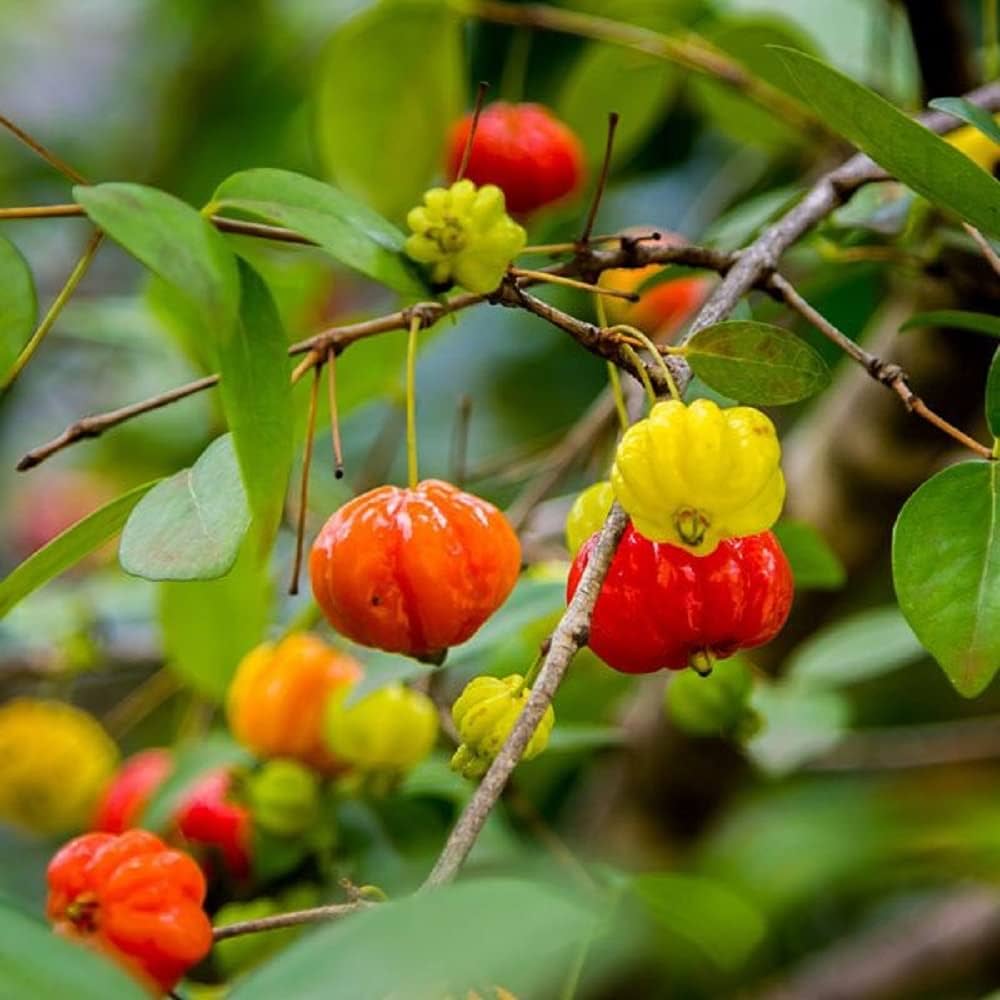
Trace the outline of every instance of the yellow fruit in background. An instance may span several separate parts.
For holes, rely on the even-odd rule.
[[[118,760],[117,747],[92,716],[66,703],[20,697],[0,707],[0,820],[33,834],[55,836],[89,827],[102,792],[113,776]]]
[[[603,481],[594,484],[582,491],[575,500],[568,513],[565,527],[567,546],[571,556],[575,555],[592,534],[601,529],[614,500],[613,488],[609,481]]]
[[[946,137],[946,141],[971,159],[988,172],[993,173],[1000,162],[1000,145],[994,141],[977,128],[971,125],[957,129]],[[994,116],[994,121],[1000,126],[1000,113]]]

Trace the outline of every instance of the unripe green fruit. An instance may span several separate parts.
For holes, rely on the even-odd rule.
[[[248,803],[255,823],[262,830],[281,837],[292,837],[304,833],[316,823],[319,815],[320,801],[319,783],[315,774],[303,765],[289,759],[276,759],[265,763],[261,769],[247,779],[246,791]]]
[[[614,493],[610,481],[602,481],[592,485],[581,492],[576,498],[568,513],[565,527],[567,546],[571,557],[575,557],[580,548],[595,532],[601,529],[614,501]]]
[[[696,736],[729,735],[745,738],[752,734],[757,715],[748,707],[752,689],[752,675],[747,662],[735,657],[716,663],[710,676],[702,676],[692,670],[684,671],[671,679],[666,688],[665,707],[668,718],[683,732]]]

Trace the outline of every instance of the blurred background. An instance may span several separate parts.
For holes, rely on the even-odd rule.
[[[770,411],[783,436],[789,496],[782,532],[799,586],[791,622],[775,643],[751,654],[758,733],[726,738],[663,706],[666,676],[627,679],[582,652],[558,697],[552,751],[516,772],[516,797],[497,813],[473,856],[469,872],[527,872],[572,883],[579,864],[621,888],[622,939],[584,968],[580,996],[985,997],[1000,978],[1000,693],[964,701],[916,641],[895,606],[888,563],[891,524],[903,501],[928,475],[957,458],[948,439],[907,415],[897,400],[771,303],[752,295],[739,314],[795,327],[834,368],[834,385],[816,400]],[[399,121],[364,105],[365,76],[346,110],[331,38],[369,5],[362,0],[39,0],[0,5],[0,109],[93,180],[130,180],[161,187],[200,207],[228,174],[253,166],[277,166],[340,182],[397,222],[440,170],[446,121],[406,112],[441,67],[407,57],[393,82]],[[492,82],[490,97],[544,102],[580,133],[587,151],[591,181],[578,199],[530,220],[530,243],[575,238],[613,109],[623,118],[597,232],[648,226],[729,250],[741,246],[850,151],[676,65],[599,42],[469,18],[461,29],[461,69],[439,110],[452,116],[470,105],[478,79]],[[571,454],[560,445],[607,384],[604,364],[527,313],[484,306],[441,324],[422,342],[418,378],[421,474],[455,478],[519,516],[530,572],[514,610],[441,676],[451,694],[473,673],[523,670],[562,609],[563,519],[574,494],[607,473],[615,432],[608,420]],[[106,244],[61,319],[0,409],[0,571],[6,572],[55,534],[127,488],[189,465],[224,428],[218,398],[202,393],[80,444],[27,473],[13,472],[17,459],[80,416],[133,402],[206,373],[174,294],[116,246]],[[112,545],[22,603],[0,625],[0,700],[24,694],[66,699],[96,714],[126,754],[144,746],[195,746],[218,728],[218,696],[262,614],[231,594],[228,618],[209,617],[172,637],[162,589],[119,570]],[[918,392],[947,418],[979,435],[989,339],[970,332],[898,329],[913,314],[946,307],[996,312],[998,285],[965,236],[896,184],[864,190],[791,251],[787,270],[805,296],[844,331],[907,368]],[[692,29],[780,88],[793,91],[768,43],[811,51],[909,111],[983,81],[983,7],[974,0],[567,0],[561,5],[675,34]],[[337,364],[347,477],[333,479],[327,414],[321,413],[306,537],[347,497],[383,481],[403,481],[403,333],[362,341]],[[388,804],[362,804],[343,822],[351,875],[399,895],[418,884],[469,791],[446,772],[444,754],[425,765]],[[308,249],[241,244],[277,295],[289,339],[396,308],[392,295]],[[88,237],[84,222],[72,219],[0,223],[32,267],[43,307],[59,289]],[[9,136],[0,132],[0,205],[70,201],[66,182]],[[0,892],[37,911],[52,842],[0,826]],[[278,633],[308,602],[284,596],[294,536],[286,525],[277,544],[266,621]],[[368,186],[345,168],[344,144],[389,161]],[[563,289],[545,297],[591,319],[588,297]],[[361,52],[373,79],[388,71],[391,52]],[[556,466],[562,475],[536,497],[538,476]],[[659,332],[677,336],[690,310]],[[301,433],[307,392],[296,390]],[[330,108],[351,128],[331,130]]]

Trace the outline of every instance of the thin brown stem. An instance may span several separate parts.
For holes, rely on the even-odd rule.
[[[76,170],[51,151],[40,142],[8,118],[0,114],[0,124],[13,134],[24,144],[55,169],[75,184],[88,184],[87,180]]]
[[[470,127],[469,133],[467,137],[459,167],[455,178],[457,182],[463,179],[467,170],[472,151],[474,141],[486,94],[490,85],[484,81],[480,81],[478,85]]]
[[[334,477],[339,480],[344,477],[344,464],[337,397],[336,378],[336,369],[337,355],[335,351],[329,350],[327,356],[328,384],[328,404],[331,426],[331,436],[334,464]]]
[[[79,217],[86,215],[81,205],[73,203],[47,205],[0,208],[0,221],[12,220],[46,218]]]
[[[307,516],[309,481],[315,429],[319,386],[322,368],[318,366],[313,369],[314,375],[310,391],[299,495],[299,507],[296,520],[296,545],[294,561],[288,593],[295,596],[298,592],[304,545],[305,527]]]
[[[582,233],[579,242],[579,246],[586,247],[590,241],[591,235],[605,190],[610,173],[614,139],[619,120],[618,112],[610,112],[608,116],[608,123],[605,148],[596,186]]]
[[[103,240],[103,231],[95,230],[81,256],[47,312],[5,376],[0,389],[0,394],[7,391],[20,375],[54,324],[89,268]]]
[[[376,905],[362,898],[348,903],[326,905],[229,924],[214,928],[213,939],[217,942],[239,936],[307,924],[332,921]]]
[[[995,273],[1000,277],[1000,257],[989,241],[985,237],[977,228],[967,223],[962,222],[963,227],[966,231],[976,243],[985,258]]]

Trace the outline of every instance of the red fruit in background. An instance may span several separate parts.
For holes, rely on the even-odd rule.
[[[228,798],[233,778],[228,770],[221,769],[205,774],[190,787],[174,817],[177,829],[188,844],[201,848],[209,853],[216,852],[222,857],[227,871],[238,880],[250,875],[251,858],[252,818],[246,807]]]
[[[617,550],[599,595],[591,624],[588,646],[610,666],[624,673],[649,673],[663,668],[677,670],[692,665],[703,672],[710,668],[712,658],[725,658],[740,650],[768,643],[784,626],[793,600],[793,580],[788,561],[772,532],[723,540],[713,552],[702,558],[674,545],[649,541],[629,525]],[[598,537],[595,533],[581,549],[573,563],[567,585],[568,600],[574,594]]]
[[[386,485],[354,498],[331,516],[314,543],[309,563],[313,592],[326,617],[338,632],[360,644],[428,659],[438,657],[446,648],[468,640],[505,600],[516,582],[520,567],[520,544],[504,515],[491,504],[442,481],[427,480],[408,490]]]
[[[479,119],[465,175],[477,185],[494,184],[505,193],[507,209],[514,214],[525,214],[564,198],[579,189],[584,173],[584,153],[581,143],[573,132],[540,104],[496,102],[484,108]],[[450,181],[456,180],[472,123],[472,114],[467,114],[452,127],[447,144],[447,173]]]
[[[158,994],[172,989],[187,970],[206,956],[212,945],[212,927],[202,907],[206,889],[204,877],[195,862],[185,853],[170,849],[156,836],[144,830],[131,830],[119,836],[106,833],[89,833],[71,840],[53,858],[48,867],[47,915],[58,934],[81,942],[118,962]]]
[[[164,749],[149,749],[131,756],[122,765],[101,799],[93,825],[94,830],[118,834],[137,825],[147,804],[155,791],[167,777],[173,766],[170,752]]]

